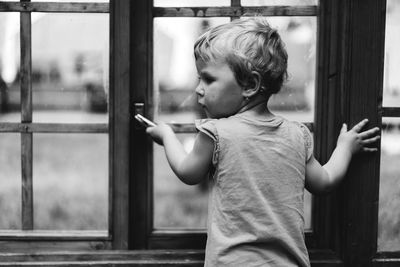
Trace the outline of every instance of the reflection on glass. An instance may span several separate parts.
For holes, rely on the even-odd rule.
[[[39,230],[108,230],[108,135],[104,134],[33,134],[33,178],[34,200],[34,229]]]
[[[14,230],[21,229],[21,166],[20,168],[21,160],[21,149],[20,134],[16,134],[0,133],[0,151],[3,151],[0,154],[0,224],[0,230]]]
[[[396,0],[387,0],[386,26],[385,43],[384,87],[383,90],[383,106],[390,107],[400,107],[400,75],[397,74],[400,68],[400,53],[398,48],[400,47],[400,1]]]
[[[195,119],[205,116],[196,103],[195,88],[198,82],[193,53],[193,45],[198,36],[209,27],[228,22],[230,18],[214,18],[210,19],[192,18],[155,18],[154,23],[154,121],[193,123]],[[285,84],[280,93],[271,99],[269,105],[274,112],[287,118],[293,120],[308,122],[313,122],[315,83],[316,18],[306,17],[275,17],[269,19],[271,25],[279,31],[286,45],[289,56],[289,81]],[[184,184],[173,174],[167,162],[162,147],[154,145],[154,223],[156,228],[168,227],[189,228],[205,228],[207,208],[206,207],[207,197],[202,187],[191,187]],[[311,194],[305,193],[305,207],[306,229],[311,229]],[[186,145],[190,147],[193,142],[194,135],[187,135],[181,134],[181,138]]]
[[[318,4],[318,0],[241,0],[242,7],[243,6],[282,6],[301,5],[316,5]]]
[[[229,6],[230,4],[230,0],[217,0],[219,1],[211,0],[154,0],[154,6],[161,7],[192,7],[213,6]]]
[[[65,110],[76,114],[70,118],[70,122],[100,122],[98,121],[83,121],[93,113],[103,114],[101,121],[108,115],[109,76],[109,14],[63,14],[33,13],[32,18],[32,86],[33,94],[32,98],[34,115],[37,111],[51,113],[53,118],[60,113],[59,121],[64,120]],[[44,120],[44,116],[39,115],[32,118]],[[71,121],[73,117],[78,121]],[[78,112],[82,116],[77,116]]]
[[[13,12],[0,12],[0,122],[15,122],[20,121],[20,82],[18,72],[20,61],[20,18],[19,13]]]
[[[400,250],[400,237],[399,233],[400,227],[400,165],[400,118],[384,118],[381,141],[381,159],[380,174],[379,213],[378,236],[378,251],[396,251]]]

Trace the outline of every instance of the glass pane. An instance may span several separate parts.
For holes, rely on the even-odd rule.
[[[155,228],[169,228],[173,227],[180,228],[206,228],[207,212],[207,206],[208,196],[206,183],[194,186],[189,186],[181,182],[172,171],[167,162],[163,148],[155,144],[153,149],[154,157],[154,224]],[[185,149],[191,150],[194,140],[194,134],[180,134],[178,137],[185,147]],[[162,119],[168,119],[166,117]]]
[[[278,94],[273,95],[269,101],[269,107],[273,112],[291,120],[306,122],[314,122],[314,116],[315,79],[316,69],[316,47],[317,19],[314,17],[273,17],[268,19],[272,27],[277,29],[286,45],[288,56],[288,69],[289,79],[283,86],[281,90]]]
[[[188,116],[179,116],[171,119],[176,122],[193,122],[193,119],[204,116],[196,103],[196,97],[194,90],[197,83],[197,77],[193,54],[193,45],[198,35],[211,26],[228,22],[228,18],[199,19],[195,18],[156,18],[154,23],[155,27],[154,40],[154,55],[155,113],[156,121],[159,114],[168,113],[186,113]],[[286,45],[289,56],[288,70],[289,80],[277,95],[272,96],[269,102],[271,110],[291,120],[314,122],[314,108],[316,59],[316,17],[274,17],[269,19],[270,24],[279,31]]]
[[[32,78],[34,121],[42,121],[47,117],[40,113],[45,110],[44,114],[51,112],[51,117],[57,122],[103,122],[108,117],[109,73],[109,14],[75,14],[33,13],[32,18]],[[74,116],[66,117],[64,111],[73,111]],[[87,116],[95,113],[104,115],[102,116]]]
[[[0,156],[0,224],[0,230],[14,230],[21,229],[21,141],[20,134],[0,133]]]
[[[20,18],[19,13],[11,12],[0,12],[0,122],[16,122],[21,120],[20,111],[20,82],[19,77],[20,55]]]
[[[388,107],[400,107],[400,75],[398,75],[398,71],[400,67],[400,53],[398,49],[400,46],[400,35],[398,34],[400,31],[400,1],[396,0],[387,0],[386,26],[385,43],[385,54],[384,77],[383,102],[383,106]]]
[[[109,188],[108,171],[108,135],[104,134],[34,134],[33,141],[33,177],[34,199],[34,228],[42,230],[108,230],[108,192]]]
[[[305,190],[304,199],[304,210],[305,226],[304,224],[305,230],[312,230],[312,203],[313,199],[312,194]]]
[[[273,6],[302,5],[316,5],[318,4],[318,0],[241,0],[242,7],[243,6]]]
[[[380,178],[379,218],[378,231],[378,251],[400,251],[400,237],[399,233],[400,229],[400,167],[400,118],[384,118],[381,141],[381,155]]]
[[[154,87],[155,121],[194,123],[194,119],[202,117],[202,112],[198,107],[194,91],[197,81],[197,73],[194,62],[193,51],[193,45],[196,39],[204,30],[210,26],[228,22],[230,18],[214,18],[210,19],[188,18],[154,18]],[[154,144],[154,227],[159,228],[206,228],[208,194],[206,185],[190,186],[183,184],[174,174],[168,164],[162,147]],[[180,134],[179,137],[189,151],[194,142],[194,134]]]
[[[198,36],[202,33],[209,27],[228,22],[230,18],[213,18],[209,19],[191,18],[154,18],[154,84],[155,121],[160,120],[159,115],[168,114],[166,118],[176,122],[186,122],[193,123],[195,118],[202,118],[202,113],[197,104],[196,96],[194,91],[198,81],[197,76],[193,53],[193,45]]]
[[[200,6],[198,7],[205,6],[229,6],[230,4],[230,0],[180,0],[154,0],[154,6],[161,7],[195,7]]]

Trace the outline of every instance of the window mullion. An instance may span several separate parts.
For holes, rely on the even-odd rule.
[[[73,2],[69,3],[51,2],[35,2],[33,3],[25,1],[20,2],[4,2],[0,3],[0,12],[4,11],[11,12],[41,12],[64,13],[109,13],[109,3],[92,3],[88,2],[84,3]]]
[[[234,7],[240,7],[241,5],[241,0],[231,0],[231,6]]]
[[[234,6],[237,4],[236,0],[232,0],[232,6],[208,7],[153,7],[153,17],[229,17],[252,16],[317,16],[319,11],[318,6],[309,5],[311,6],[257,6],[259,7],[248,6],[244,7],[240,6]]]
[[[20,12],[20,37],[21,59],[20,77],[21,81],[21,123],[32,123],[32,97],[31,74],[32,70],[31,65],[31,12]],[[21,133],[21,159],[22,171],[21,175],[22,179],[22,230],[33,230],[33,197],[32,174],[32,133]]]
[[[400,117],[400,107],[383,107],[382,110],[382,116],[387,117]]]
[[[234,7],[240,7],[241,5],[241,0],[231,0],[231,6]],[[235,19],[239,19],[241,17],[239,16],[233,16],[232,18],[231,16],[231,21]]]
[[[346,48],[346,71],[344,75],[344,83],[346,91],[343,100],[346,105],[344,118],[350,127],[364,118],[369,118],[368,128],[381,127],[382,123],[380,115],[380,110],[382,95],[385,48],[385,29],[386,1],[363,0],[365,1],[353,0],[348,2],[349,19],[346,23],[348,24],[346,35],[349,39]],[[340,197],[338,204],[341,209],[341,233],[343,237],[343,258],[346,266],[372,266],[371,260],[375,255],[377,248],[379,193],[380,153],[366,153],[354,156],[347,172],[347,178],[338,190]],[[367,58],[365,53],[369,53]]]

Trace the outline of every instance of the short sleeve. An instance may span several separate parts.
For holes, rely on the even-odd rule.
[[[216,166],[218,161],[219,147],[219,141],[217,129],[215,124],[215,120],[209,119],[202,119],[198,120],[195,120],[195,126],[198,131],[203,133],[210,137],[214,142],[214,149],[212,162],[214,166]]]
[[[299,125],[301,129],[303,134],[305,147],[306,151],[306,161],[308,161],[311,157],[313,154],[313,137],[307,126],[306,126],[300,122]]]

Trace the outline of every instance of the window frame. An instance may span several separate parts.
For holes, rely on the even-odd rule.
[[[346,122],[350,127],[365,117],[370,120],[368,127],[378,126],[382,129],[382,117],[400,117],[400,108],[382,107],[385,36],[386,0],[367,0],[331,1],[321,1],[321,17],[326,16],[326,28],[321,28],[321,32],[326,30],[325,37],[330,40],[324,48],[329,51],[325,57],[327,68],[322,76],[323,84],[319,85],[327,92],[320,95],[321,104],[327,102],[326,114],[319,114],[322,120],[328,121],[326,127],[320,126],[320,133],[327,132],[327,143],[320,148],[323,153],[322,161],[326,161],[330,152],[334,147],[334,142],[342,123]],[[333,195],[323,198],[322,201],[331,202],[328,220],[334,219],[331,229],[333,233],[327,241],[340,258],[345,266],[398,266],[400,262],[400,251],[394,252],[377,252],[378,220],[380,169],[380,152],[376,153],[356,155],[353,159],[345,179]],[[329,138],[329,132],[334,135]],[[324,219],[319,214],[317,218]]]
[[[67,133],[83,133],[100,134],[109,133],[108,140],[111,152],[114,139],[108,123],[38,123],[32,121],[33,110],[32,105],[32,53],[31,12],[60,13],[109,13],[109,3],[61,3],[31,2],[22,0],[21,2],[0,2],[0,12],[18,12],[20,16],[20,37],[21,65],[20,69],[21,113],[21,122],[7,122],[1,123],[0,132],[21,133],[21,192],[22,202],[21,215],[22,225],[21,230],[0,230],[1,251],[20,251],[31,250],[39,245],[40,249],[55,250],[70,248],[78,248],[83,250],[92,249],[104,249],[111,248],[113,215],[114,214],[112,206],[113,188],[111,181],[112,174],[115,170],[113,157],[109,156],[109,190],[108,229],[103,231],[91,230],[78,231],[74,230],[61,231],[53,230],[34,230],[32,169],[33,155],[33,133]],[[113,105],[110,97],[109,113],[111,118]]]
[[[111,167],[112,215],[110,235],[111,239],[98,243],[110,242],[112,249],[133,251],[115,253],[123,261],[130,257],[156,259],[156,254],[166,258],[192,259],[199,267],[204,256],[205,232],[169,231],[153,231],[152,219],[152,180],[147,178],[152,176],[152,142],[145,134],[143,130],[137,129],[132,117],[135,112],[135,103],[143,103],[145,108],[142,112],[149,116],[153,115],[152,104],[153,14],[161,11],[153,6],[153,1],[110,0],[110,44],[111,49],[110,86],[110,119],[109,126]],[[316,102],[315,124],[313,129],[315,133],[315,156],[323,163],[327,161],[336,144],[336,139],[343,122],[353,125],[363,118],[368,116],[371,126],[382,127],[382,117],[400,117],[400,108],[381,107],[383,83],[385,20],[386,0],[321,0],[316,11],[318,23]],[[313,233],[305,233],[312,266],[396,266],[400,264],[400,252],[377,252],[377,242],[380,154],[357,155],[353,160],[345,180],[333,194],[323,197],[315,196],[313,204]],[[229,15],[237,16],[242,11],[239,0],[232,0]],[[25,241],[39,241],[34,238],[30,240],[13,240],[9,248],[22,247]],[[69,239],[66,247],[75,246],[75,250],[89,248]],[[111,255],[107,253],[89,255],[95,259],[106,259]],[[58,259],[62,260],[67,255],[78,261],[80,256],[64,253]],[[184,131],[191,131],[191,125],[177,125]],[[52,239],[47,244],[44,248],[49,249],[54,244]],[[161,252],[153,253],[152,249],[168,249]],[[9,259],[9,255],[0,254],[0,259]],[[10,4],[0,3],[0,11]],[[25,125],[13,125],[21,130]],[[32,249],[32,245],[25,245],[26,249]],[[20,257],[29,257],[28,252]],[[27,3],[28,9],[34,3]],[[12,241],[2,239],[1,243]],[[26,11],[21,3],[21,11]],[[181,248],[190,249],[182,252]],[[216,8],[212,10],[226,10]]]

